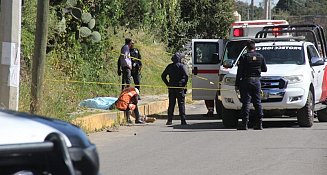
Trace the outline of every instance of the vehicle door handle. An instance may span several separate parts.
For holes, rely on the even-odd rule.
[[[194,68],[192,71],[193,74],[196,75],[198,74],[198,69],[199,68],[195,67]]]

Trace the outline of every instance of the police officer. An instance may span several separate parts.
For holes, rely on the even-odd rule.
[[[130,54],[132,59],[132,68],[131,75],[133,78],[134,84],[136,85],[135,87],[140,91],[140,86],[141,77],[141,73],[140,73],[142,68],[141,55],[138,49],[134,47],[134,42],[132,41],[130,50]],[[138,100],[140,100],[140,96],[138,96]]]
[[[238,67],[235,86],[237,91],[239,89],[241,97],[242,106],[241,111],[242,122],[240,126],[238,126],[238,130],[248,130],[249,112],[250,112],[249,105],[252,100],[253,105],[255,109],[255,122],[253,128],[256,130],[262,130],[262,122],[263,112],[261,102],[260,94],[261,90],[261,86],[260,82],[261,72],[266,72],[267,68],[264,57],[260,54],[255,52],[255,41],[247,41],[247,53],[242,55],[238,62]]]
[[[133,41],[129,38],[126,38],[125,40],[125,44],[121,49],[121,53],[118,60],[117,64],[118,69],[117,72],[119,76],[122,74],[122,90],[130,85],[131,81],[131,80],[132,60],[130,54],[130,49]]]
[[[172,123],[176,101],[176,98],[178,102],[179,112],[179,113],[181,120],[181,125],[187,125],[186,121],[185,108],[185,87],[187,84],[188,80],[188,76],[187,69],[185,65],[181,63],[181,59],[182,57],[180,53],[175,53],[177,54],[173,55],[171,59],[174,62],[167,66],[161,76],[161,77],[165,84],[169,87],[168,90],[169,100],[168,115],[168,119],[166,125],[172,125]],[[169,76],[169,81],[167,80],[167,76]]]

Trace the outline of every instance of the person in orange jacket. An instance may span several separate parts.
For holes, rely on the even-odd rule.
[[[131,112],[133,111],[135,115],[135,124],[143,124],[145,123],[141,117],[140,113],[138,109],[137,102],[138,104],[138,98],[139,90],[136,88],[132,87],[128,87],[124,89],[123,90],[118,99],[115,103],[116,108],[122,111],[125,111],[125,114],[128,122],[131,122],[130,119]]]

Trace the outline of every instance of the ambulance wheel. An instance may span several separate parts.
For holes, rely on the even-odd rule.
[[[220,119],[222,118],[222,111],[223,105],[221,99],[220,101],[218,97],[216,94],[215,102],[216,112],[219,120]]]
[[[298,110],[297,115],[297,119],[299,126],[304,127],[312,127],[314,119],[314,103],[313,94],[311,90],[310,89],[308,96],[307,101],[304,107]]]
[[[324,108],[324,109],[317,111],[317,115],[319,122],[327,122],[327,108]]]
[[[237,113],[238,113],[237,110],[227,109],[223,106],[222,107],[222,119],[223,125],[227,128],[234,128],[236,127],[238,122]]]

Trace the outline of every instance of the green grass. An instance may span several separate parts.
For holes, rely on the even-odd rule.
[[[118,34],[114,34],[112,29],[108,29],[108,40],[104,41],[109,44],[106,52],[101,53],[103,61],[97,64],[102,64],[101,69],[96,70],[96,76],[91,69],[89,63],[85,62],[79,65],[78,69],[82,70],[80,74],[70,77],[63,73],[63,66],[59,64],[62,62],[61,58],[55,53],[48,54],[43,87],[41,103],[41,110],[38,114],[57,118],[69,121],[75,117],[70,114],[82,110],[78,105],[82,100],[102,96],[111,96],[116,97],[119,95],[121,87],[120,82],[120,77],[116,74],[117,66],[117,60],[122,46],[126,37],[130,37],[136,41],[135,47],[139,49],[142,55],[143,65],[141,86],[141,95],[151,95],[167,93],[167,89],[161,79],[161,74],[166,66],[170,61],[171,54],[166,52],[165,44],[156,41],[155,37],[144,32],[125,30],[125,28],[120,28]],[[19,111],[29,112],[31,75],[28,70],[22,70],[21,77]],[[77,52],[74,62],[69,62],[73,67],[79,56]],[[67,48],[67,52],[74,52],[75,50]],[[72,80],[78,80],[74,83]],[[95,78],[99,81],[94,81]]]

